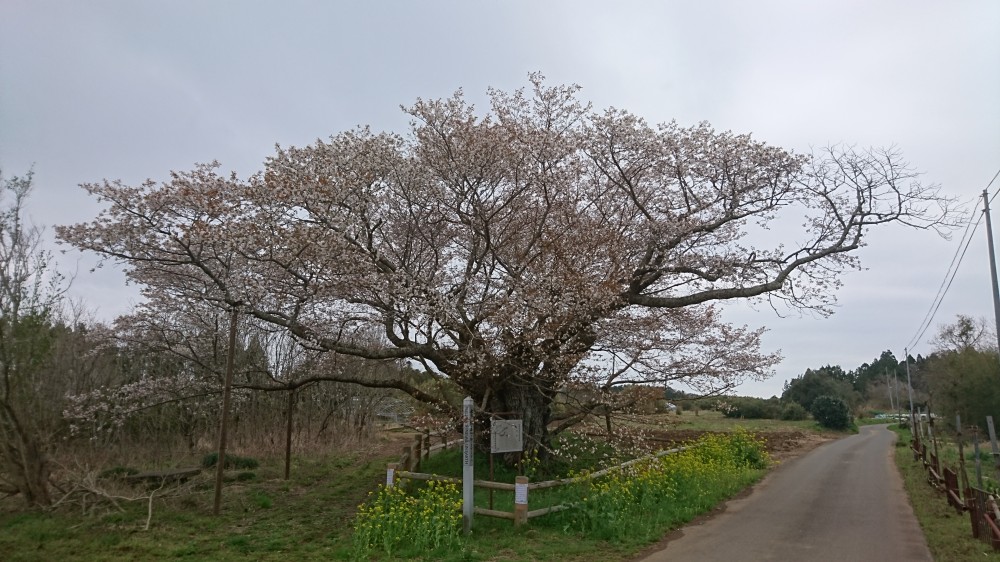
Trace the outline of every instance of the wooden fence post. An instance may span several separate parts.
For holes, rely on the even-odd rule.
[[[386,482],[386,487],[390,488],[394,487],[395,481],[395,473],[398,468],[398,463],[387,463]]]
[[[403,470],[412,471],[417,471],[417,466],[419,463],[419,459],[414,459],[414,447],[412,444],[405,447],[405,456],[407,460]]]
[[[525,476],[517,476],[515,480],[514,517],[514,526],[520,526],[527,523],[528,501],[528,485],[529,479]]]
[[[995,471],[996,475],[1000,476],[1000,449],[998,446],[996,433],[992,416],[986,416],[988,432],[990,439]]]

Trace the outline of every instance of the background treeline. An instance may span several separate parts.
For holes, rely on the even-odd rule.
[[[995,348],[996,337],[984,320],[959,315],[953,323],[942,326],[932,343],[935,349],[929,356],[910,356],[908,370],[906,362],[898,360],[891,350],[883,351],[877,358],[852,370],[846,370],[839,365],[827,365],[810,369],[784,383],[782,395],[766,399],[750,397],[733,397],[720,400],[717,407],[725,416],[750,419],[776,419],[793,420],[804,419],[809,412],[815,417],[816,401],[821,397],[829,397],[844,404],[852,417],[865,417],[896,412],[909,413],[911,395],[914,407],[936,413],[947,427],[954,425],[955,415],[960,415],[964,423],[985,426],[986,415],[1000,418],[1000,359]],[[824,400],[823,409],[830,405]],[[913,386],[907,389],[908,379]]]

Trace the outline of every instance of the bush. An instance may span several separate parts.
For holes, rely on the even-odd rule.
[[[780,405],[776,400],[751,397],[736,397],[726,401],[723,405],[720,405],[719,410],[722,411],[725,417],[741,419],[778,419],[780,416]]]
[[[718,400],[713,398],[708,400],[707,398],[694,401],[693,403],[695,411],[701,410],[704,411],[712,411],[717,409],[718,404]]]
[[[843,400],[835,396],[824,395],[816,398],[812,404],[811,413],[818,423],[824,427],[834,429],[845,429],[849,427],[852,421],[849,408]]]
[[[799,421],[807,419],[809,413],[802,405],[796,402],[791,402],[784,406],[781,412],[781,419],[785,421]]]

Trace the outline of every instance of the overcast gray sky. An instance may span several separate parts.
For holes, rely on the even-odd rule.
[[[90,220],[100,208],[77,185],[106,178],[135,183],[213,160],[243,175],[258,170],[275,145],[303,145],[359,124],[400,132],[408,122],[398,107],[416,99],[448,96],[461,86],[471,100],[484,100],[487,87],[510,89],[526,86],[529,71],[542,71],[551,83],[578,83],[595,107],[620,106],[656,123],[675,119],[684,126],[703,121],[801,152],[833,143],[898,147],[926,181],[971,204],[1000,168],[1000,11],[999,1],[708,1],[688,2],[494,1],[328,2],[285,0],[279,2],[187,0],[157,1],[1,0],[0,5],[0,168],[8,177],[35,168],[34,221],[48,226]],[[895,230],[874,234],[861,255],[866,270],[846,275],[835,316],[825,319],[734,309],[728,314],[734,321],[770,328],[764,346],[786,356],[772,380],[742,386],[739,394],[780,395],[782,383],[808,368],[834,363],[851,370],[890,348],[899,359],[930,307],[961,238],[961,231],[949,242],[931,233]],[[985,230],[981,225],[933,324],[951,321],[957,313],[993,318]],[[63,269],[78,270],[73,290],[107,319],[126,311],[136,296],[121,274],[105,269],[91,274],[89,259],[68,253],[59,257]],[[929,353],[933,328],[910,353]]]

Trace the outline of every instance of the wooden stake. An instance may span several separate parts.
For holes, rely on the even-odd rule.
[[[223,400],[219,433],[217,467],[213,513],[219,516],[221,508],[221,499],[224,473],[225,457],[227,442],[227,425],[230,406],[230,400],[234,366],[238,308],[234,305],[231,309],[230,320],[229,345],[223,390]]]

